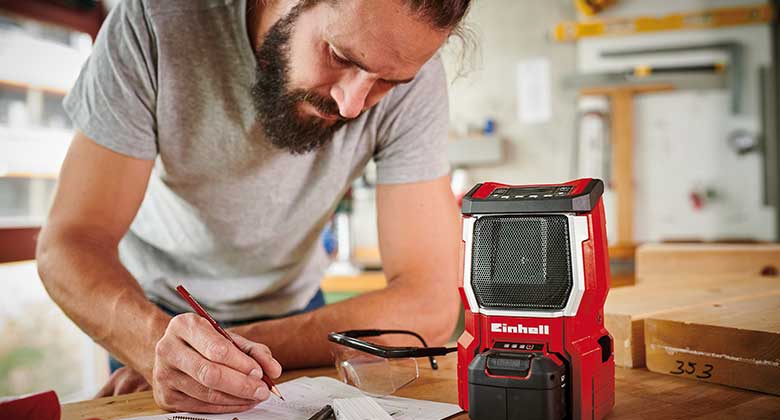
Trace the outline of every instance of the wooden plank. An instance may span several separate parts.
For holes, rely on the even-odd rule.
[[[616,365],[627,367],[643,367],[645,362],[644,320],[661,313],[676,310],[695,307],[737,297],[747,296],[774,291],[780,287],[780,279],[771,277],[725,277],[713,279],[677,277],[662,284],[642,284],[610,290],[605,306],[605,326],[614,338],[615,358]]]
[[[707,382],[711,382],[780,395],[780,290],[760,296],[733,299],[698,307],[664,313],[647,318],[644,323],[644,330],[647,366],[651,371]]]
[[[663,281],[681,276],[752,276],[777,274],[780,270],[780,245],[776,244],[648,244],[640,246],[637,250],[636,261],[636,280],[638,284],[650,281]]]
[[[381,255],[378,247],[362,246],[364,247],[355,247],[353,251],[353,260],[356,264],[365,269],[381,269]]]
[[[660,31],[672,31],[702,29],[711,29],[744,25],[752,25],[771,22],[773,14],[771,4],[756,4],[754,5],[698,10],[686,12],[679,12],[662,15],[652,15],[629,17],[616,17],[601,19],[589,19],[585,21],[565,21],[557,23],[552,32],[552,38],[559,42],[575,41],[584,38],[610,36],[624,36],[653,33]]]
[[[630,260],[635,258],[636,246],[632,244],[621,244],[619,245],[609,246],[608,250],[610,259],[615,259]]]
[[[9,172],[1,175],[0,174],[0,178],[12,178],[35,179],[48,179],[55,180],[59,177],[57,173],[45,173],[23,172]]]
[[[40,85],[32,85],[25,82],[16,81],[3,79],[0,79],[0,87],[5,89],[9,89],[18,90],[26,93],[27,90],[39,90],[46,93],[58,96],[63,96],[67,95],[67,91],[63,89],[55,87]]]
[[[630,84],[620,84],[601,86],[588,87],[580,89],[579,94],[582,95],[611,95],[617,92],[624,91],[629,91],[634,94],[651,93],[669,91],[675,90],[675,86],[670,83],[648,83],[644,84],[640,83],[634,83]]]
[[[634,244],[634,151],[633,130],[634,114],[633,93],[629,90],[619,90],[610,96],[611,104],[611,129],[610,136],[613,145],[612,170],[611,180],[617,199],[617,244]]]
[[[364,272],[355,276],[334,276],[330,275],[324,277],[321,283],[322,290],[326,293],[333,292],[357,292],[361,293],[385,288],[387,284],[384,274],[380,271],[374,272]]]

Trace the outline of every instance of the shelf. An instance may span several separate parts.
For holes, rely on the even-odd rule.
[[[30,84],[22,82],[0,79],[0,88],[9,88],[23,91],[30,90],[36,90],[41,91],[45,93],[64,97],[68,92],[67,90],[60,88],[47,86],[35,85]]]
[[[380,271],[375,272],[364,272],[355,276],[325,276],[320,284],[324,293],[334,293],[345,292],[360,293],[383,289],[387,284],[384,274]]]
[[[492,136],[484,136],[482,137],[459,138],[451,140],[448,144],[448,157],[451,164],[456,167],[462,167],[486,165],[493,165],[501,163],[503,159],[503,143],[500,137]]]
[[[10,172],[6,173],[0,173],[0,178],[30,179],[40,179],[55,180],[59,177],[57,173],[46,173],[24,172]]]

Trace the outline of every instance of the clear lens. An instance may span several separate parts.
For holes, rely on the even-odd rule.
[[[391,394],[419,377],[419,371],[416,359],[411,358],[388,359],[357,352],[344,352],[336,357],[336,366],[341,380],[360,389],[366,393],[377,396],[382,396]]]

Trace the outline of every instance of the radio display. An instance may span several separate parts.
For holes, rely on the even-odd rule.
[[[512,188],[509,190],[509,194],[539,194],[537,195],[551,194],[555,193],[556,187],[545,187],[529,188]]]

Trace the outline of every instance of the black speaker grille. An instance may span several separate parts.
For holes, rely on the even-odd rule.
[[[573,285],[568,222],[566,216],[547,216],[519,217],[504,216],[482,217],[475,222],[472,253],[471,282],[479,305],[486,308],[522,310],[559,310],[565,307]]]

